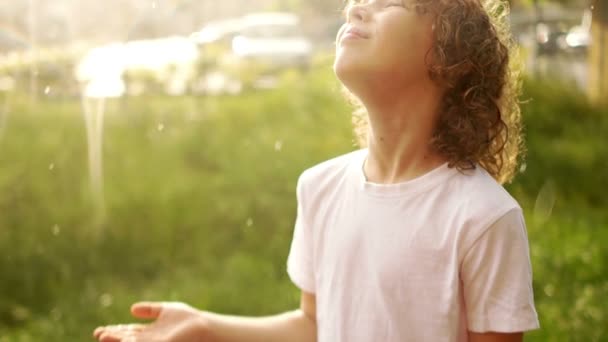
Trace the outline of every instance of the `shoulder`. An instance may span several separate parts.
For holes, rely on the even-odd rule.
[[[488,214],[493,213],[495,217],[497,219],[509,211],[520,208],[519,204],[505,188],[500,184],[485,170],[481,167],[477,166],[474,170],[465,171],[458,173],[454,179],[454,189],[462,198],[463,209],[470,212],[482,212]]]
[[[299,184],[306,187],[312,184],[316,186],[338,179],[344,176],[351,167],[362,157],[363,150],[357,150],[325,161],[305,170],[299,177]]]
[[[356,163],[361,162],[364,155],[364,150],[359,150],[350,152],[325,161],[307,169],[301,174],[298,180],[298,195],[322,192],[327,189],[335,186],[346,179],[349,171],[356,167]]]
[[[485,170],[478,166],[476,169],[457,173],[450,186],[452,198],[458,203],[458,210],[460,213],[462,228],[467,241],[464,245],[468,245],[477,239],[498,222],[502,218],[509,213],[508,217],[517,219],[508,221],[519,226],[525,226],[523,219],[519,220],[518,218],[522,217],[522,210],[515,198]]]

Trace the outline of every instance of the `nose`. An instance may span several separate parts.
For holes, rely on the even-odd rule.
[[[350,23],[354,21],[366,22],[369,18],[369,14],[368,10],[364,4],[351,4],[347,11],[346,20],[349,24]]]

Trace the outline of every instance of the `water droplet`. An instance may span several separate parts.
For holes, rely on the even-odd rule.
[[[162,124],[158,124],[157,129],[160,133],[161,132],[163,131],[165,127],[164,124],[160,123]]]
[[[156,1],[152,1],[151,4],[152,9],[156,9],[157,5]]]
[[[547,180],[544,184],[541,189],[537,197],[534,208],[534,215],[540,222],[544,222],[548,220],[552,214],[553,209],[556,201],[556,190],[555,186],[552,181]]]
[[[274,148],[276,152],[281,151],[283,146],[283,142],[281,140],[277,140],[274,145]]]
[[[60,230],[61,230],[59,225],[55,224],[52,228],[52,233],[54,236],[58,236],[60,232]]]
[[[553,296],[555,292],[555,288],[554,285],[550,284],[548,284],[543,288],[544,292],[548,297],[552,297]]]
[[[523,163],[520,167],[520,173],[524,173],[527,169],[527,163]]]
[[[105,293],[106,294],[102,294],[99,299],[100,305],[103,307],[108,307],[112,305],[113,301],[113,297],[109,294]]]
[[[55,167],[54,163],[49,164],[49,168],[48,166],[49,171],[53,171]]]
[[[253,220],[252,218],[248,218],[246,222],[247,227],[251,227],[253,224]]]
[[[50,95],[49,94],[51,90],[51,87],[50,86],[46,86],[44,90],[44,94],[46,95]]]

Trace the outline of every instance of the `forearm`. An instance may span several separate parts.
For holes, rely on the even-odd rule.
[[[316,323],[310,318],[305,315],[300,309],[274,316],[254,318],[242,317],[223,315],[207,312],[203,312],[207,322],[208,337],[211,342],[282,342],[286,341],[295,342],[316,342]]]

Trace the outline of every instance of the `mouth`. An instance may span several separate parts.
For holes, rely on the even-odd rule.
[[[340,41],[349,40],[369,39],[369,35],[362,30],[359,29],[353,26],[350,27],[344,31],[340,38]]]

